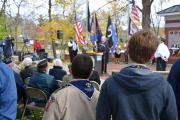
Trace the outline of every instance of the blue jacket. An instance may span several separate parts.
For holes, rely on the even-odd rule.
[[[173,65],[170,71],[168,78],[168,80],[172,87],[174,91],[176,97],[176,101],[178,110],[179,120],[180,120],[180,59],[177,59],[177,60]]]
[[[17,96],[15,80],[14,75],[12,71],[7,65],[2,62],[0,62],[0,120],[15,120],[16,116],[17,108]]]
[[[63,68],[59,66],[54,66],[51,70],[50,68],[49,74],[55,77],[56,80],[62,80],[63,77],[67,74],[65,70],[61,69]]]
[[[147,68],[141,69],[128,67],[121,70],[121,71],[117,73],[113,73],[105,82],[102,87],[97,105],[96,112],[96,120],[109,120],[109,119],[112,114],[112,119],[115,120],[176,120],[178,119],[177,115],[177,111],[174,93],[169,83],[163,79],[162,75],[156,73],[152,73],[150,70],[146,69]]]
[[[29,82],[29,86],[40,89],[46,93],[48,95],[46,96],[50,96],[58,87],[58,84],[56,80],[55,81],[54,77],[45,73],[34,73],[31,77]]]

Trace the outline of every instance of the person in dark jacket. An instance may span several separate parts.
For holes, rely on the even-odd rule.
[[[25,58],[23,61],[23,63],[25,67],[24,69],[20,71],[20,74],[23,81],[27,78],[32,76],[33,73],[32,60],[31,58]]]
[[[171,85],[174,91],[176,97],[176,101],[178,112],[179,120],[180,120],[180,86],[179,88],[180,82],[179,84],[180,80],[180,58],[178,59],[177,59],[175,63],[173,65],[168,76],[168,81]]]
[[[128,66],[122,69],[120,72],[114,73],[106,80],[102,87],[97,105],[96,112],[96,120],[109,120],[112,116],[112,120],[178,120],[177,110],[175,98],[172,88],[168,82],[164,80],[162,75],[153,72],[144,64],[149,61],[151,57],[154,53],[157,47],[157,39],[153,33],[148,31],[141,31],[136,33],[130,38],[128,46],[128,52],[130,57],[134,64]]]
[[[64,69],[63,71],[62,65],[62,61],[59,59],[55,59],[54,61],[54,65],[52,69],[50,69],[49,74],[55,77],[56,80],[62,80],[63,78],[67,73]]]
[[[106,37],[104,35],[101,39],[101,42],[98,46],[98,52],[103,52],[102,59],[102,66],[101,71],[103,75],[103,73],[107,74],[107,66],[109,59],[109,50],[110,52],[109,44]]]
[[[30,87],[32,87],[40,89],[45,92],[48,97],[57,89],[58,89],[58,84],[56,80],[55,80],[53,76],[46,74],[47,70],[47,60],[42,60],[39,64],[38,62],[37,70],[38,68],[38,72],[33,74],[30,79],[29,84]]]

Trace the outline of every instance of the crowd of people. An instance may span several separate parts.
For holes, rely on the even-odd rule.
[[[24,67],[21,68],[13,62],[5,64],[1,61],[0,62],[0,120],[15,120],[17,109],[17,102],[23,100],[24,104],[26,100],[26,90],[28,86],[42,90],[46,94],[49,99],[48,101],[37,99],[33,101],[36,105],[45,107],[44,111],[43,120],[111,120],[109,119],[116,120],[178,120],[178,116],[180,115],[180,93],[178,80],[180,79],[179,73],[180,64],[180,60],[179,58],[172,67],[166,82],[161,74],[155,73],[146,66],[146,63],[152,59],[152,56],[161,57],[157,55],[158,39],[151,31],[139,31],[130,38],[128,42],[126,52],[133,63],[122,69],[118,72],[113,72],[105,81],[102,86],[100,91],[95,87],[91,81],[93,81],[100,85],[101,83],[99,74],[93,67],[93,61],[90,56],[83,54],[75,55],[74,52],[78,48],[73,41],[69,44],[69,52],[72,53],[71,58],[71,64],[68,65],[69,71],[64,70],[62,61],[56,58],[53,62],[53,66],[50,70],[46,59],[40,61],[36,64],[28,57],[24,59],[22,63]],[[106,49],[103,60],[104,60],[106,65],[105,64],[102,69],[105,74],[107,71],[107,67],[106,52],[109,53],[109,49]],[[102,36],[102,48],[109,48],[106,44],[109,40]],[[117,54],[120,48],[117,48]],[[164,59],[168,58],[164,55]],[[61,80],[61,84],[57,83]]]

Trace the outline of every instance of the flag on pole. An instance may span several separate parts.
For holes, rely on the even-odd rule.
[[[141,14],[140,16],[141,12],[142,11],[140,11],[138,6],[136,5],[134,0],[132,2],[131,14],[130,15],[131,20],[135,23],[138,28],[141,28],[142,27],[140,17],[141,19]]]
[[[111,49],[111,53],[113,53],[116,45],[117,43],[117,36],[115,31],[114,26],[112,23],[110,16],[108,16],[108,22],[106,32],[106,36],[108,39],[108,44]]]
[[[129,20],[129,28],[128,32],[131,37],[134,33],[135,33],[139,31],[138,27],[136,25],[131,19],[130,17]]]
[[[85,43],[83,39],[83,29],[81,25],[81,23],[76,21],[76,11],[75,13],[75,22],[74,26],[75,30],[75,34],[76,42],[82,44],[80,45],[85,45]]]
[[[85,45],[83,38],[83,33],[82,35],[83,31],[83,30],[80,22],[76,22],[74,25],[75,31],[76,41],[83,45]]]
[[[91,33],[90,37],[92,44],[96,44],[95,43],[96,40],[97,44],[101,41],[102,33],[98,23],[98,21],[95,13],[92,18],[91,27]]]

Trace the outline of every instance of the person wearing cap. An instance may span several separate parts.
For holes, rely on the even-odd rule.
[[[39,62],[37,66],[37,73],[34,73],[31,77],[29,82],[29,86],[32,87],[40,89],[45,92],[48,97],[58,88],[58,84],[56,80],[55,81],[54,77],[48,74],[46,74],[48,66],[47,60],[43,60]]]
[[[71,69],[72,71],[73,79],[74,80],[70,81],[69,86],[66,87],[62,89],[58,90],[54,93],[52,95],[46,105],[44,114],[43,119],[44,120],[96,120],[95,116],[96,114],[96,106],[99,94],[99,90],[98,92],[93,86],[88,79],[92,71],[93,66],[93,62],[91,58],[87,55],[83,54],[80,54],[75,57],[72,63]]]
[[[156,70],[159,71],[165,71],[166,69],[166,62],[167,62],[170,55],[170,52],[167,46],[164,42],[165,42],[165,39],[161,38],[161,43],[159,44],[157,49],[154,55],[156,59],[157,64],[156,65]]]
[[[7,66],[9,65],[4,64],[1,60],[1,55],[0,57],[0,120],[14,120],[16,119],[17,107],[17,96],[16,85],[14,76],[13,71]],[[0,53],[2,54],[2,49],[0,49]]]
[[[23,81],[27,78],[32,76],[33,72],[32,63],[32,59],[28,57],[24,59],[23,62],[22,62],[25,67],[24,69],[20,71],[21,79],[22,77]]]
[[[54,65],[52,69],[49,70],[49,74],[55,77],[56,80],[61,80],[62,82],[63,77],[67,74],[65,70],[63,70],[62,65],[62,61],[59,59],[55,59],[54,61]]]

